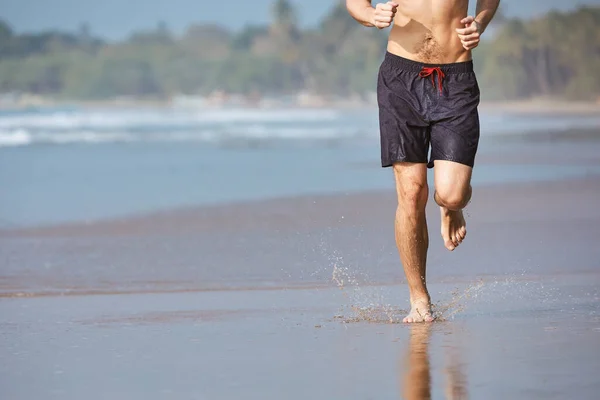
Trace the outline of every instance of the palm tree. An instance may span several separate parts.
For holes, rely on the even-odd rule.
[[[276,0],[272,7],[273,18],[274,22],[273,26],[275,29],[282,28],[285,30],[289,29],[291,27],[296,25],[296,12],[294,7],[289,0]]]
[[[272,7],[273,17],[273,23],[271,27],[271,36],[284,61],[291,64],[297,61],[298,57],[298,44],[300,40],[300,33],[295,22],[297,21],[295,8],[289,0],[275,0]]]

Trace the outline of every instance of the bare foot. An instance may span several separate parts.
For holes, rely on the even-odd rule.
[[[463,215],[462,210],[456,211],[449,210],[444,207],[440,207],[441,211],[441,233],[446,248],[451,251],[455,250],[466,237],[466,223]]]
[[[431,309],[431,303],[426,299],[421,300],[411,301],[411,310],[408,316],[406,316],[403,320],[404,323],[413,323],[428,322],[432,322],[434,319]]]

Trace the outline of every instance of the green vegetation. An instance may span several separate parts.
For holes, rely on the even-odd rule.
[[[565,15],[553,12],[539,19],[530,21],[510,20],[503,25],[494,40],[486,44],[476,55],[479,62],[479,77],[489,97],[504,99],[535,97],[560,97],[577,100],[597,100],[600,96],[600,8],[587,7]]]
[[[83,25],[76,34],[56,32],[15,35],[8,24],[0,21],[0,92],[22,92],[74,99],[101,99],[119,96],[142,98],[164,98],[177,94],[207,94],[217,90],[238,93],[288,94],[303,90],[321,94],[349,95],[354,93],[363,94],[374,90],[377,71],[386,46],[387,32],[362,27],[348,16],[343,1],[335,5],[317,29],[301,30],[297,27],[294,7],[286,0],[276,0],[272,7],[273,21],[269,26],[248,26],[235,33],[214,24],[190,26],[182,36],[176,38],[162,22],[155,29],[136,33],[126,40],[118,43],[108,43],[91,36],[89,27]],[[532,21],[498,19],[494,35],[482,43],[474,52],[479,82],[485,98],[498,100],[548,97],[584,100],[598,100],[600,92],[600,8],[587,7],[568,14],[552,13]]]

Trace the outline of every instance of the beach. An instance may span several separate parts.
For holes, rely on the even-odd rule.
[[[579,399],[593,399],[600,387],[595,371],[600,367],[599,261],[600,213],[597,206],[600,178],[529,185],[508,185],[479,188],[468,211],[468,239],[454,254],[443,249],[433,205],[430,209],[431,248],[428,275],[438,321],[430,326],[406,326],[400,323],[408,307],[408,293],[394,246],[391,221],[395,198],[387,192],[285,199],[190,210],[110,222],[2,232],[4,275],[2,281],[2,388],[7,398],[158,398],[223,399],[242,396],[248,398],[304,398],[309,384],[314,398],[409,398],[564,399],[575,393]],[[24,268],[40,263],[46,268]]]
[[[185,209],[142,216],[91,223],[75,223],[53,226],[0,231],[5,255],[3,297],[108,293],[164,292],[245,289],[255,290],[330,286],[334,267],[347,268],[357,281],[366,284],[400,284],[403,279],[393,236],[393,217],[395,210],[395,193],[386,190],[362,193],[296,197]],[[593,244],[600,235],[600,210],[597,206],[600,178],[589,178],[551,182],[485,186],[476,189],[472,203],[466,210],[469,238],[455,254],[444,250],[439,232],[439,212],[433,202],[427,203],[431,242],[429,279],[443,281],[447,279],[469,279],[486,276],[529,276],[599,272],[600,249]],[[23,273],[23,265],[41,265],[45,266]]]
[[[584,294],[597,288],[597,281],[588,277],[576,281],[560,279],[532,282],[533,292],[528,294],[526,285],[508,281],[484,284],[475,294],[479,301],[466,300],[467,309],[456,314],[452,321],[410,327],[382,322],[345,322],[336,317],[348,299],[339,289],[211,292],[144,295],[93,296],[3,300],[0,304],[5,320],[3,328],[2,388],[6,398],[179,398],[208,399],[280,397],[299,399],[308,395],[322,399],[339,398],[449,398],[447,390],[465,395],[453,398],[523,399],[540,398],[565,399],[576,393],[578,398],[593,399],[597,392],[598,346],[597,294]],[[394,294],[389,300],[404,301],[404,287],[389,288]],[[434,293],[444,292],[455,286],[433,284]]]
[[[430,238],[427,275],[437,320],[431,325],[408,326],[400,323],[408,308],[408,292],[394,239],[393,224],[396,202],[391,171],[380,169],[371,135],[343,139],[355,144],[287,142],[236,149],[216,147],[213,164],[206,147],[189,144],[167,144],[129,143],[51,145],[31,145],[1,149],[0,163],[16,165],[20,180],[0,172],[0,182],[14,190],[2,199],[4,224],[0,230],[0,356],[0,385],[4,398],[93,399],[227,399],[231,398],[402,399],[566,399],[594,399],[600,387],[596,371],[600,370],[600,207],[600,165],[598,133],[591,124],[584,129],[567,128],[520,135],[518,129],[485,138],[474,174],[474,196],[466,210],[467,240],[454,252],[445,251],[440,234],[439,211],[430,199],[427,210]],[[214,188],[209,190],[203,174],[213,178]],[[228,167],[224,155],[236,160]],[[373,120],[365,116],[365,131]],[[239,191],[223,194],[231,185]]]

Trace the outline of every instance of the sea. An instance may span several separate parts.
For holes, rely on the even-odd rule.
[[[309,108],[246,108],[134,107],[120,108],[69,106],[0,111],[0,228],[96,221],[192,206],[221,204],[311,194],[351,193],[375,189],[393,188],[392,172],[381,168],[377,109],[369,106],[363,109]],[[506,162],[484,163],[475,167],[473,185],[558,179],[600,174],[598,167],[575,162],[557,165],[551,161],[555,153],[594,156],[599,150],[598,141],[564,140],[559,142],[548,140],[548,134],[600,128],[600,116],[510,113],[493,111],[481,111],[481,139],[478,157],[493,156],[500,159],[515,152],[543,155],[548,161],[528,164]]]

